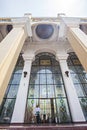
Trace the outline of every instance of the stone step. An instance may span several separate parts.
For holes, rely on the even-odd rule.
[[[72,125],[68,126],[69,125],[65,126],[60,125],[62,126],[38,126],[40,125],[32,126],[27,126],[23,125],[25,126],[19,126],[21,125],[17,126],[18,125],[10,126],[6,126],[2,125],[4,126],[0,126],[0,130],[87,130],[87,125],[79,126],[78,125],[76,126]]]

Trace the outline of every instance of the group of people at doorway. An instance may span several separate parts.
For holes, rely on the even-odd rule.
[[[39,106],[40,105],[36,105],[36,108],[34,110],[34,114],[36,118],[36,122],[37,124],[42,123],[50,122],[49,121],[49,113],[48,115],[44,114],[41,115],[41,110]],[[42,116],[42,117],[41,118],[41,116]]]
[[[36,107],[34,111],[34,114],[36,118],[36,123],[40,123],[41,121],[40,120],[40,116],[41,110],[39,106],[40,105],[36,105]]]

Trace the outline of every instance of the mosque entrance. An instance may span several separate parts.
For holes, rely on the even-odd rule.
[[[56,110],[55,99],[49,98],[51,99],[38,99],[38,102],[40,109],[41,109],[40,114],[40,123],[56,123],[57,120],[56,115]],[[36,116],[34,112],[35,107],[30,107],[29,105],[27,115],[28,115],[27,119],[28,123],[36,123]],[[34,104],[34,101],[36,101],[37,103],[37,100],[35,100],[33,101],[32,99],[31,102],[31,106],[33,102]],[[29,103],[30,105],[30,102]]]
[[[59,62],[55,60],[55,56],[49,53],[41,53],[37,55],[34,62],[32,64],[30,79],[29,86],[27,101],[26,109],[25,114],[25,123],[31,123],[35,124],[36,123],[36,119],[35,115],[34,110],[36,106],[36,105],[40,105],[39,106],[41,110],[40,117],[40,123],[62,123],[71,122],[71,120],[69,108],[66,94],[64,84],[62,77],[62,75],[60,67]]]
[[[56,117],[56,112],[55,99],[51,98],[49,99],[40,99],[40,103],[41,113],[41,122],[44,123],[55,123],[56,122],[55,118],[56,119],[55,115]]]

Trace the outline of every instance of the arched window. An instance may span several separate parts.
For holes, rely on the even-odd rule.
[[[72,53],[71,53],[69,53],[69,56],[67,61],[70,71],[71,76],[76,90],[78,97],[79,100],[83,111],[84,115],[87,121],[87,74],[83,67],[82,66],[79,60],[73,51]]]
[[[20,55],[18,59],[17,63],[13,72],[9,83],[5,94],[4,97],[0,110],[0,123],[10,123],[12,115],[14,108],[14,106],[18,90],[20,82],[21,77],[24,64],[24,62],[22,56]]]
[[[35,123],[34,112],[34,108],[37,106],[35,105],[39,105],[41,109],[41,122],[44,123],[60,123],[71,122],[71,119],[68,104],[63,81],[60,67],[58,61],[55,60],[55,56],[49,53],[41,53],[37,55],[34,62],[32,64],[31,73],[30,77],[29,88],[27,100],[27,103],[25,115],[25,123]]]

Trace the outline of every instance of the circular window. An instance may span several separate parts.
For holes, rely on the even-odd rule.
[[[43,39],[47,39],[51,37],[53,33],[54,29],[52,25],[48,24],[39,24],[36,28],[36,33],[39,38]]]

